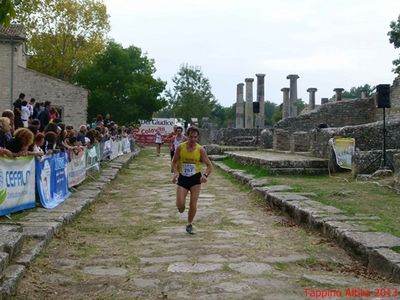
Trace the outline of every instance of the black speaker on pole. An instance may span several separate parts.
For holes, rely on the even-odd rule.
[[[259,113],[260,111],[260,109],[259,102],[253,102],[253,113]]]
[[[378,108],[389,108],[391,107],[390,96],[390,85],[388,84],[380,84],[376,86],[376,103]]]

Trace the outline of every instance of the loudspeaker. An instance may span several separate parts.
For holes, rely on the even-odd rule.
[[[376,86],[376,103],[378,108],[389,108],[391,107],[390,98],[390,85],[388,84],[381,84]]]
[[[260,111],[260,109],[259,102],[253,102],[253,113],[259,113]]]

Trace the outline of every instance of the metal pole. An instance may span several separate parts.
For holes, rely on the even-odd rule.
[[[385,168],[387,167],[386,160],[386,137],[385,116],[385,108],[383,108],[383,154],[382,152],[383,158],[383,168]]]
[[[259,142],[259,125],[257,125],[256,128],[257,132],[256,130],[256,143],[258,146]]]

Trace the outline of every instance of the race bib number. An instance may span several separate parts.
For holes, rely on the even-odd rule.
[[[182,175],[188,177],[195,175],[195,164],[191,164],[183,163],[182,166]]]

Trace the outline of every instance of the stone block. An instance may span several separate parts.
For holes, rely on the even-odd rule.
[[[1,279],[1,275],[3,272],[7,267],[9,263],[9,254],[5,252],[0,252],[0,277]]]
[[[15,295],[16,289],[18,283],[25,273],[26,269],[24,266],[15,264],[8,267],[4,273],[3,279],[2,283],[0,287],[0,299],[2,296],[5,300],[11,296]]]
[[[342,247],[350,252],[355,255],[355,257],[367,265],[369,252],[374,249],[381,248],[388,248],[396,246],[400,246],[400,238],[399,238],[387,233],[377,232],[359,232],[345,231],[340,234],[339,243]]]
[[[21,230],[18,226],[17,228],[13,226],[0,225],[0,251],[8,253],[11,260],[14,256],[15,256],[19,254],[22,248],[24,241],[23,233],[19,230]]]
[[[27,267],[29,267],[32,262],[36,258],[47,243],[45,240],[40,240],[32,239],[26,243],[25,244],[23,248],[21,254],[13,261],[17,264],[23,265]]]
[[[390,249],[386,248],[380,249],[375,249],[369,252],[368,259],[368,267],[374,270],[387,277],[392,277],[394,272],[396,269],[396,264],[400,264],[400,254]]]

